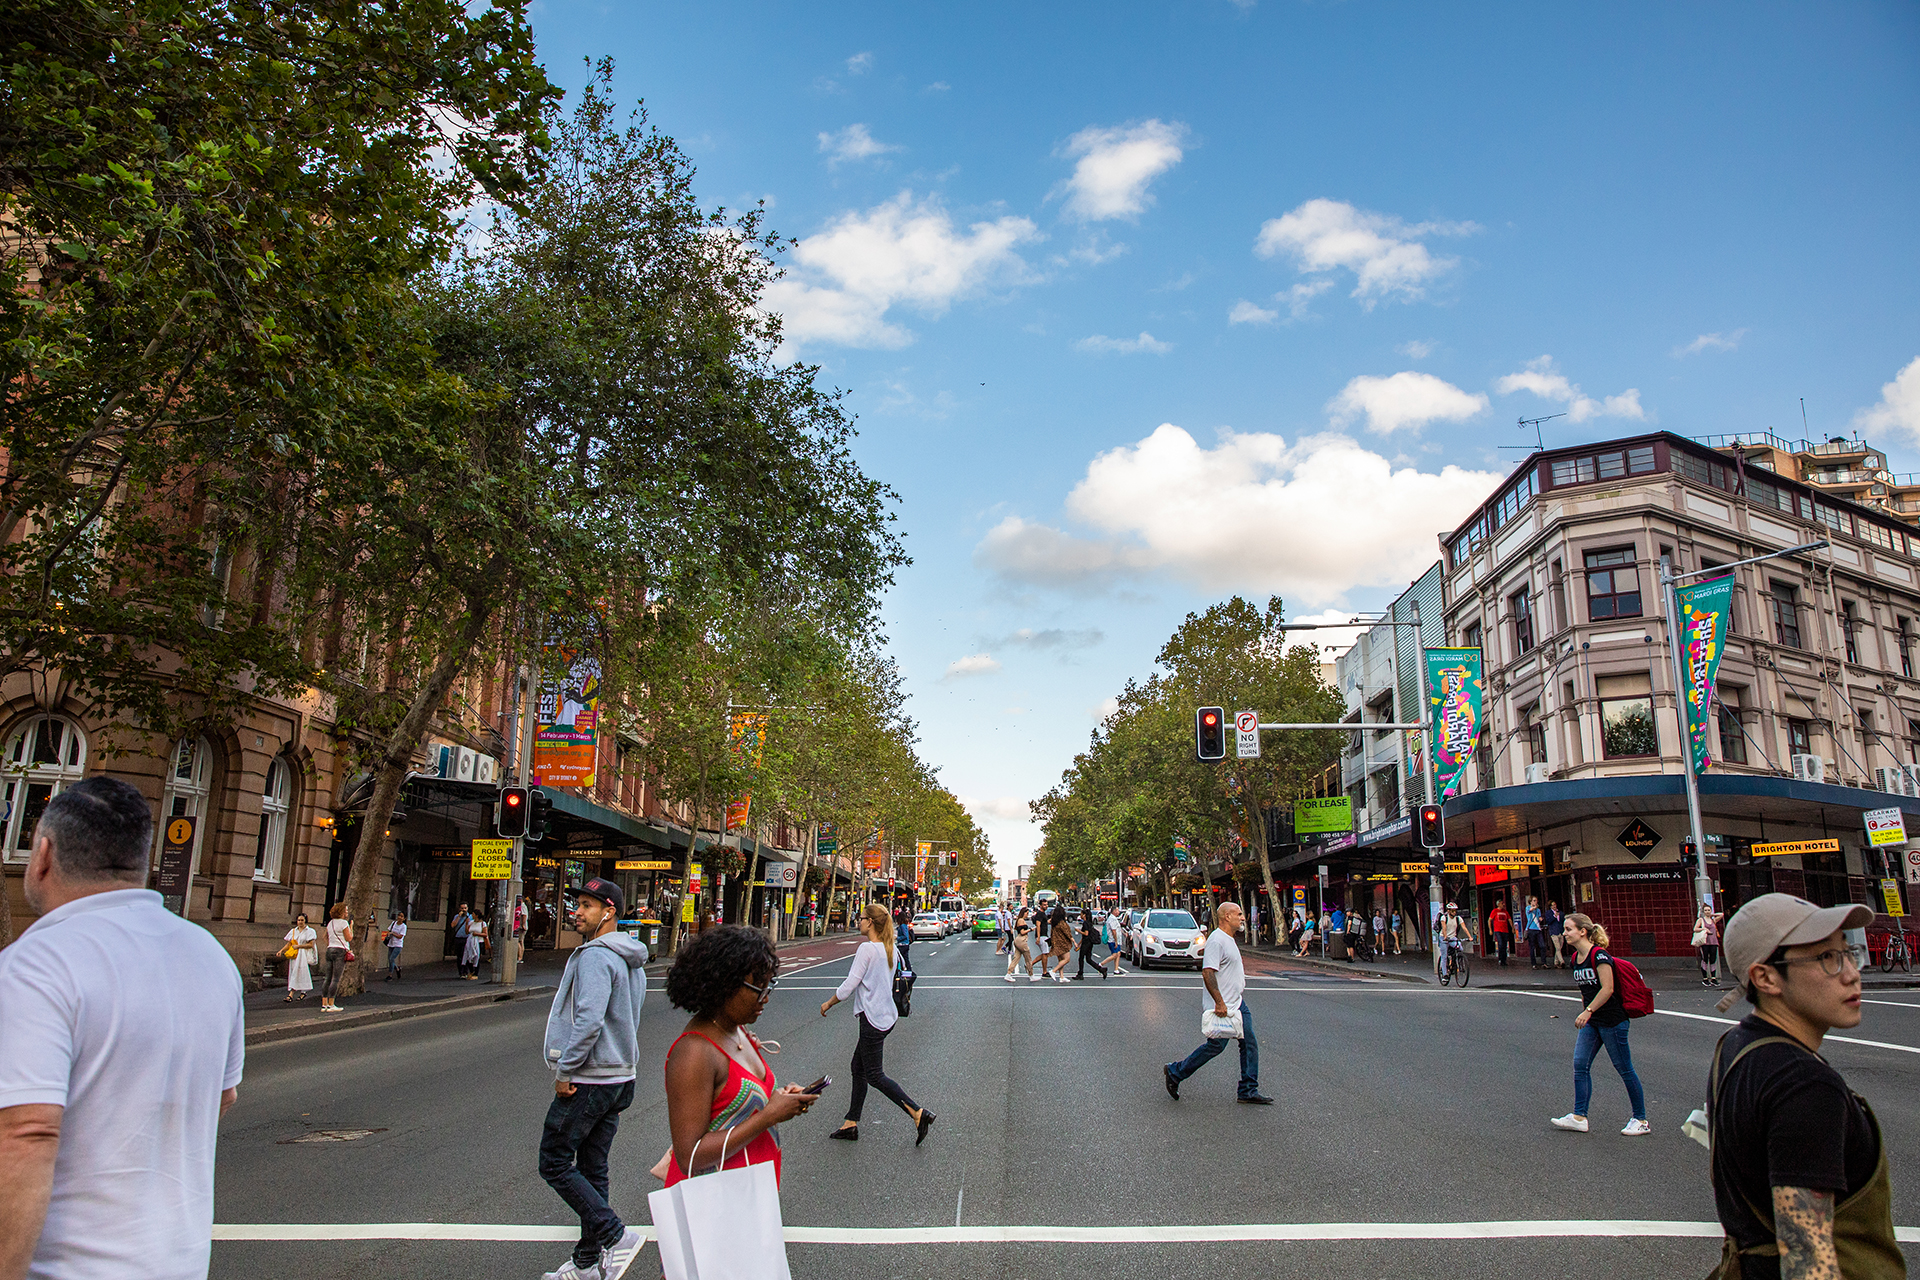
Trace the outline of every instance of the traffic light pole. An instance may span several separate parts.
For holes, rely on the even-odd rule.
[[[496,935],[496,948],[493,975],[495,983],[510,989],[516,986],[519,942],[512,934],[517,905],[524,890],[523,862],[527,845],[526,837],[522,835],[514,838],[502,927]],[[519,722],[516,726],[518,765],[516,780],[531,788],[534,731],[538,716],[540,667],[537,659],[527,664],[527,692],[521,701]],[[556,931],[564,923],[556,921]],[[564,905],[564,899],[556,908]]]

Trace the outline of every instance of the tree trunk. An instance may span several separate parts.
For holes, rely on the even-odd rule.
[[[1276,945],[1282,935],[1279,926],[1281,905],[1273,877],[1267,839],[1267,830],[1263,812],[1256,805],[1251,823],[1268,904],[1264,917],[1272,921]]]
[[[440,656],[426,682],[420,687],[399,725],[389,734],[376,767],[375,783],[363,821],[345,897],[348,921],[355,924],[370,915],[381,865],[389,856],[386,830],[417,749],[432,718],[488,626],[493,610],[490,603],[479,608],[469,599],[469,613],[457,639]],[[364,976],[372,960],[374,938],[357,938],[356,961],[345,967],[342,994],[356,994],[364,989]]]
[[[786,933],[790,939],[797,934],[797,920],[807,892],[807,876],[817,849],[818,822],[811,824],[798,872],[792,908],[786,913],[788,917]]]

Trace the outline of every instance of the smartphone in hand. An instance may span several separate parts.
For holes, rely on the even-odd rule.
[[[824,1092],[833,1082],[833,1078],[829,1075],[824,1075],[804,1088],[802,1092],[808,1095],[817,1096]]]

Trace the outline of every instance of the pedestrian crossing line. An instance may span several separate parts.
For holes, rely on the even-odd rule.
[[[1920,1055],[1920,1047],[1838,1035],[1829,1033],[1824,1037],[1825,1041],[1891,1050]],[[1656,1015],[1732,1026],[1737,1025],[1740,1020],[1657,1008],[1652,1012]],[[1485,994],[1508,994],[1577,1002],[1581,997],[1569,995],[1534,991],[1489,989]]]
[[[787,1244],[885,1244],[889,1245],[1011,1243],[1136,1244],[1324,1241],[1331,1240],[1454,1240],[1580,1238],[1722,1238],[1719,1222],[1614,1219],[1610,1220],[1505,1220],[1466,1222],[1339,1222],[1256,1224],[1067,1226],[982,1224],[950,1227],[785,1227]],[[572,1242],[578,1240],[578,1226],[450,1223],[270,1224],[215,1224],[212,1235],[215,1242],[331,1242],[357,1240],[533,1242]],[[1902,1244],[1920,1244],[1920,1228],[1898,1227],[1895,1238]],[[634,1224],[651,1241],[655,1235],[649,1226]]]

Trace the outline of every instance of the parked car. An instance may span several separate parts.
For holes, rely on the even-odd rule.
[[[1204,933],[1190,912],[1178,909],[1149,909],[1133,933],[1131,957],[1137,968],[1145,969],[1156,963],[1179,963],[1197,970],[1201,967],[1204,950]]]
[[[914,916],[909,927],[911,940],[918,941],[925,939],[938,940],[946,936],[945,924],[936,913],[921,913]]]

